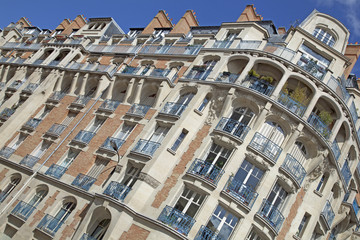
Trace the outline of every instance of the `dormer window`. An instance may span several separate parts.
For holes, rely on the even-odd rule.
[[[55,30],[55,31],[52,36],[53,37],[59,34],[62,34],[60,33],[64,30],[61,29],[59,30]]]
[[[315,28],[313,35],[315,37],[324,43],[330,46],[331,48],[335,43],[335,39],[332,34],[331,34],[327,31],[321,28],[317,27],[318,28]]]
[[[134,38],[142,31],[136,30],[130,30],[128,33],[129,38]]]

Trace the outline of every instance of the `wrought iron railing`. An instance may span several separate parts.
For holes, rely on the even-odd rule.
[[[74,141],[79,142],[83,144],[88,144],[91,140],[96,134],[96,133],[84,130],[81,130],[75,137],[73,140]]]
[[[104,193],[104,194],[114,198],[118,200],[123,201],[131,190],[131,188],[118,182],[112,181],[105,190]]]
[[[180,233],[186,235],[188,234],[195,222],[195,220],[191,217],[174,208],[169,206],[165,206],[165,207],[158,218],[158,220],[169,226],[173,228]]]
[[[306,171],[300,162],[297,161],[291,154],[287,154],[287,155],[281,167],[287,172],[295,179],[300,187],[306,175]]]
[[[36,208],[33,206],[29,204],[22,201],[20,201],[15,207],[12,211],[11,214],[20,218],[26,221],[32,213]]]
[[[247,76],[245,80],[240,84],[243,86],[252,89],[265,95],[270,96],[272,92],[274,89],[274,87],[270,82],[254,76]]]
[[[284,220],[284,217],[278,208],[269,202],[265,199],[264,199],[262,204],[257,214],[267,222],[274,228],[276,232],[279,232],[280,229]]]
[[[55,234],[59,229],[62,226],[63,222],[61,219],[57,219],[52,216],[48,214],[46,214],[37,226],[37,230],[38,229],[51,235],[52,236],[56,235]]]
[[[242,123],[238,121],[228,118],[223,117],[219,122],[216,127],[215,130],[217,130],[225,132],[230,134],[240,139],[240,140],[244,140],[244,139],[249,131],[250,129],[251,128]]]
[[[66,172],[67,168],[56,164],[52,164],[47,170],[45,173],[46,175],[51,176],[57,179],[60,179],[65,172]]]
[[[288,95],[281,91],[278,100],[279,104],[280,103],[287,108],[287,109],[300,117],[302,117],[304,113],[307,108],[305,105],[297,101]]]
[[[250,208],[252,208],[252,207],[258,196],[258,193],[254,190],[255,189],[251,186],[246,185],[241,182],[236,180],[233,176],[230,176],[230,177],[227,183],[224,188],[224,191],[228,193]]]
[[[106,99],[101,105],[99,108],[99,109],[106,110],[111,112],[115,111],[115,109],[119,106],[120,102],[118,101]]]
[[[74,186],[78,187],[84,190],[88,191],[93,184],[94,184],[96,180],[97,179],[90,176],[83,174],[80,173],[73,181],[71,184]]]
[[[142,117],[145,117],[146,114],[151,107],[151,106],[140,104],[138,104],[134,103],[128,111],[127,114],[134,115]]]
[[[329,201],[327,200],[321,213],[321,214],[324,218],[325,219],[328,226],[330,228],[335,217],[335,214]]]
[[[203,224],[200,229],[194,239],[195,240],[222,240],[222,239],[219,235],[218,237],[218,232],[214,232],[205,226]]]
[[[181,116],[181,115],[186,108],[187,106],[187,104],[181,104],[174,102],[167,102],[164,106],[160,112],[161,113],[170,115],[179,116],[177,117]]]
[[[212,164],[203,160],[199,159],[195,159],[187,172],[193,174],[214,184],[217,185],[217,184],[224,172],[224,170],[218,166]]]
[[[251,148],[252,147],[263,154],[269,158],[273,161],[276,162],[279,156],[282,151],[281,147],[266,137],[261,134],[257,132],[254,136],[250,143]]]
[[[33,167],[39,160],[39,158],[31,155],[29,154],[27,154],[20,162],[21,165],[24,165],[30,168],[34,168]]]
[[[331,131],[327,125],[320,119],[320,117],[313,113],[312,112],[308,120],[309,124],[315,128],[325,139],[329,139],[330,135],[331,135]]]
[[[60,136],[66,128],[67,127],[66,125],[58,124],[53,124],[50,128],[46,133],[52,135],[56,136]]]
[[[160,143],[147,140],[143,139],[140,139],[132,150],[134,152],[135,152],[150,156],[154,156],[153,155],[158,148],[159,148],[161,144]]]
[[[114,142],[115,143],[117,148],[116,150],[117,150],[122,146],[125,141],[124,140],[112,137],[108,137],[105,141],[101,146],[101,148],[106,149],[112,151],[114,151],[113,146],[112,148],[111,142]]]

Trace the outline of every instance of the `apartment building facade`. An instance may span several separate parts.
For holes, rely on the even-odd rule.
[[[73,20],[66,19],[53,31],[32,26],[26,17],[4,28],[0,38],[0,113],[0,205],[0,239],[112,239],[116,240],[133,239],[194,239],[199,240],[222,239],[268,240],[275,239],[360,239],[360,167],[358,159],[360,146],[360,122],[358,115],[360,94],[356,77],[350,73],[360,53],[359,44],[348,44],[349,32],[341,22],[315,10],[297,26],[288,29],[275,27],[272,21],[264,21],[249,4],[235,22],[224,22],[217,26],[200,26],[193,11],[187,11],[175,25],[161,9],[145,28],[131,28],[127,35],[113,18],[86,18],[80,15]]]

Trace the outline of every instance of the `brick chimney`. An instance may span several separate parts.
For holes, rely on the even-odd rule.
[[[198,26],[199,26],[199,24],[196,18],[195,13],[191,10],[187,10],[180,20],[178,22],[174,27],[170,34],[185,34],[189,32],[191,27]]]
[[[261,15],[258,15],[255,10],[257,9],[252,5],[247,5],[244,10],[241,14],[237,21],[237,22],[254,21],[261,21],[262,19]]]
[[[155,28],[169,28],[173,27],[173,25],[171,21],[168,17],[164,10],[160,10],[157,14],[146,27],[141,34],[151,34],[153,33]]]

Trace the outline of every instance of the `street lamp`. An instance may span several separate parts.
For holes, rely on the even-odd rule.
[[[118,147],[116,143],[112,138],[110,141],[109,141],[112,148],[116,153],[117,155],[117,164],[114,170],[116,172],[120,172],[120,165],[119,165],[121,157],[120,156],[118,152]]]

